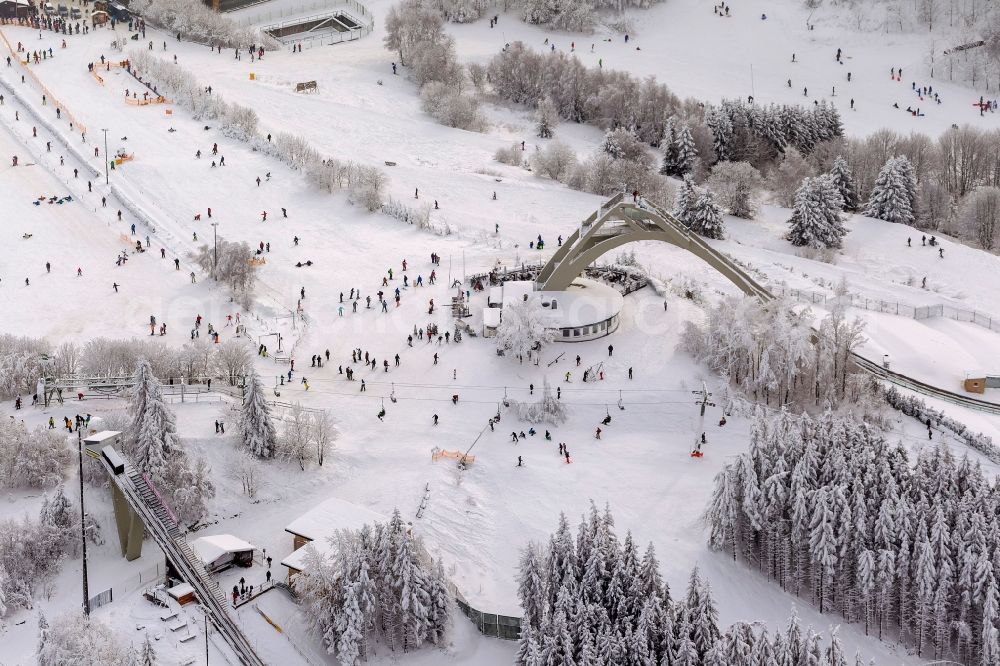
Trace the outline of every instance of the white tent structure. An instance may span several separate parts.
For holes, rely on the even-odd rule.
[[[232,566],[239,566],[248,567],[252,565],[253,554],[255,546],[233,535],[221,534],[201,537],[189,543],[192,548],[204,562],[206,569],[210,572],[220,571]]]

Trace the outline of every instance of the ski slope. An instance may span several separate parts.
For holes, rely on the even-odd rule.
[[[439,203],[430,214],[440,236],[364,211],[343,196],[316,192],[298,174],[195,119],[178,106],[128,107],[123,94],[136,83],[120,69],[105,73],[102,87],[86,72],[86,63],[115,57],[106,28],[72,38],[64,51],[53,34],[5,27],[8,38],[54,47],[57,57],[33,70],[91,130],[90,145],[107,126],[111,152],[121,147],[136,156],[110,176],[157,220],[137,226],[136,239],[151,235],[151,250],[116,267],[117,252],[133,243],[130,216],[100,207],[101,183],[90,194],[71,172],[97,163],[45,153],[46,136],[30,137],[30,112],[53,115],[29,83],[20,90],[29,110],[11,99],[0,109],[0,150],[37,166],[0,169],[0,198],[11,205],[15,224],[0,225],[10,251],[0,256],[0,330],[65,340],[146,335],[149,314],[169,323],[163,344],[184,345],[190,322],[198,313],[217,325],[235,308],[225,291],[201,278],[191,284],[189,253],[211,238],[207,207],[224,238],[269,244],[255,312],[246,314],[257,335],[289,324],[281,317],[302,305],[308,324],[296,349],[294,384],[278,383],[288,366],[258,358],[257,370],[287,400],[332,410],[341,436],[323,468],[301,472],[295,464],[270,464],[256,504],[242,494],[235,443],[212,432],[214,419],[234,420],[223,404],[177,405],[180,433],[217,471],[219,492],[213,508],[213,532],[232,532],[282,557],[292,550],[284,525],[328,496],[342,497],[387,515],[397,506],[472,603],[485,611],[517,614],[515,571],[521,544],[550,534],[561,510],[574,522],[591,500],[612,505],[619,532],[656,545],[667,582],[678,594],[696,563],[711,582],[723,623],[760,620],[773,628],[783,624],[793,607],[820,632],[837,622],[779,590],[750,570],[706,549],[700,514],[722,461],[745,448],[749,422],[737,414],[721,429],[717,406],[700,425],[692,393],[705,379],[721,405],[723,394],[717,380],[675,349],[683,323],[702,316],[697,306],[670,293],[665,314],[662,297],[647,289],[627,297],[622,326],[612,339],[548,347],[539,367],[496,356],[489,341],[468,337],[460,344],[406,343],[406,335],[433,322],[450,331],[451,279],[494,266],[547,258],[526,246],[537,234],[566,237],[602,200],[493,161],[495,149],[525,140],[533,151],[532,119],[522,108],[486,107],[494,126],[483,135],[441,127],[420,112],[415,85],[392,73],[379,18],[375,33],[361,41],[297,53],[271,53],[255,64],[150,31],[158,55],[191,70],[226,98],[255,107],[265,131],[291,131],[306,137],[322,153],[378,165],[389,160],[390,194],[415,205]],[[802,10],[748,3],[727,20],[688,0],[675,0],[639,15],[642,28],[629,43],[546,33],[503,14],[499,25],[449,26],[463,58],[482,61],[512,39],[596,45],[591,63],[659,76],[678,93],[710,99],[754,93],[758,101],[803,101],[783,87],[793,49],[810,87],[832,85],[843,68],[832,61],[838,45],[857,63],[858,113],[844,113],[847,130],[860,134],[885,125],[937,131],[964,117],[958,99],[970,92],[946,87],[948,102],[919,120],[892,114],[887,68],[917,63],[917,39],[879,46],[866,37],[801,30]],[[834,266],[796,256],[781,238],[784,211],[767,208],[760,222],[729,221],[730,238],[715,247],[759,268],[772,280],[817,289],[816,276],[832,282],[845,275],[857,290],[909,299],[934,298],[1000,311],[994,257],[946,242],[946,259],[902,250],[907,230],[855,217],[843,258]],[[957,367],[990,361],[991,332],[963,338],[982,347],[962,358],[948,352],[964,333],[949,322],[934,322],[936,337],[923,345],[923,333],[881,318],[870,342],[918,371],[931,355],[939,360],[926,376],[949,382]],[[563,389],[572,417],[546,443],[540,434],[514,445],[509,433],[529,429],[501,406],[504,398],[527,399],[546,380]],[[707,299],[736,291],[692,256],[669,246],[638,244],[637,257],[653,274],[670,281],[697,280]],[[428,650],[401,659],[407,663],[499,664],[512,660],[514,646],[478,638],[458,616],[452,645],[443,654]],[[404,257],[410,280],[437,270],[437,285],[401,289],[401,307],[340,312],[339,292],[376,293],[388,268],[397,272],[387,292],[398,286]],[[921,661],[850,626],[840,629],[847,648],[881,664],[915,664]],[[379,360],[378,370],[358,371],[369,387],[363,394],[336,371],[359,346]],[[561,124],[557,135],[582,153],[596,149],[601,135],[595,128]],[[475,464],[465,472],[430,457],[432,447],[465,450],[477,439]],[[133,636],[128,619],[146,602],[128,599],[97,611]],[[35,195],[72,192],[74,203],[33,207]],[[23,661],[34,649],[32,633],[20,631],[11,652]],[[77,409],[69,405],[19,416],[34,424]],[[262,603],[292,623],[305,620],[270,595]],[[268,633],[256,613],[244,619],[263,642],[288,640]],[[605,381],[582,385],[582,369],[604,362]],[[708,434],[707,456],[697,461],[687,454],[700,431]],[[927,273],[934,295],[899,283]],[[318,80],[317,95],[294,94],[295,82]],[[21,87],[16,68],[0,68],[0,82]],[[432,494],[423,518],[413,515],[428,483]],[[911,447],[922,446],[908,423],[897,430]],[[331,350],[324,369],[309,368],[310,356]],[[557,442],[567,442],[574,462],[568,466],[556,452]],[[609,412],[614,419],[598,442],[594,428]],[[30,499],[18,497],[11,512],[36,511]],[[53,608],[72,606],[74,591],[55,596]],[[210,167],[213,142],[227,166]],[[494,433],[486,424],[499,408],[504,417]],[[120,405],[85,403],[96,414]],[[382,17],[390,3],[374,2],[370,9]],[[429,265],[432,251],[444,257],[441,266]]]

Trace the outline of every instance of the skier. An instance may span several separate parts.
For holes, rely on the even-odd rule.
[[[599,427],[597,427],[595,435],[596,439],[601,439],[601,437],[602,429]]]
[[[433,423],[435,426],[438,425],[439,417],[437,414],[434,414],[433,417]]]
[[[523,466],[523,461],[522,456],[519,455],[518,457],[518,461],[516,466],[521,467]]]

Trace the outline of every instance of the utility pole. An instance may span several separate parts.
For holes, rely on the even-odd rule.
[[[207,611],[204,612],[205,624],[205,655],[206,659],[205,664],[208,666],[209,662],[209,636],[208,619],[208,615]]]
[[[87,553],[84,501],[83,458],[83,443],[80,423],[77,423],[79,472],[80,480],[80,500],[81,530],[82,556],[82,577],[83,607],[85,615],[90,616],[90,610]]]
[[[104,164],[106,180],[106,185],[110,184],[109,183],[109,173],[108,168],[109,158],[107,144],[107,135],[108,129],[101,129],[104,134],[104,147],[105,151]]]

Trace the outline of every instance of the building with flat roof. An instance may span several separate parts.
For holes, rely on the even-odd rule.
[[[624,299],[619,291],[598,281],[579,277],[564,291],[534,291],[535,283],[530,281],[511,281],[490,290],[488,307],[483,310],[483,337],[493,337],[503,317],[503,308],[528,299],[538,299],[545,310],[548,326],[556,331],[555,341],[578,342],[600,338],[610,334],[618,327]]]

